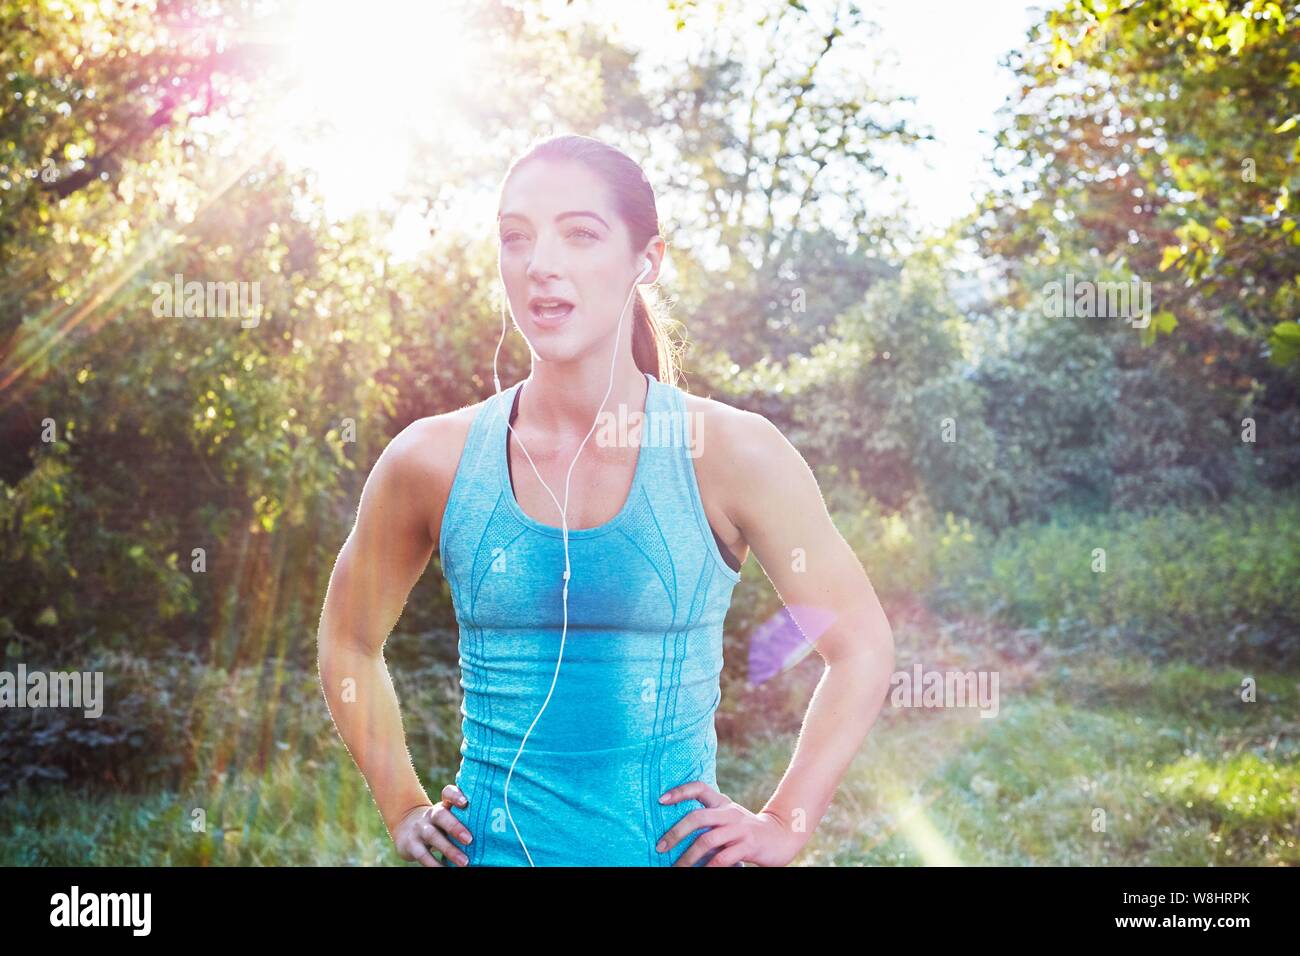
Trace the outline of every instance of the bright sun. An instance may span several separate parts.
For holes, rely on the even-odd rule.
[[[410,148],[416,136],[434,140],[448,131],[454,111],[446,93],[452,79],[474,69],[475,50],[458,4],[425,0],[368,0],[358,3],[329,0],[300,0],[285,53],[296,80],[282,104],[285,119],[276,138],[287,161],[316,171],[320,191],[332,214],[343,215],[379,205],[401,185],[409,170]]]

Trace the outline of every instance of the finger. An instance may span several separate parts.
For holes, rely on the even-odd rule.
[[[744,831],[734,825],[712,829],[693,843],[673,866],[682,866],[693,867],[711,853],[715,854],[704,866],[708,865],[728,847],[739,847],[743,844]]]
[[[726,845],[738,839],[740,835],[738,828],[730,827],[713,828],[698,837],[672,866],[679,867],[693,867],[698,861],[712,850]]]
[[[456,805],[462,807],[468,806],[468,800],[462,791],[454,784],[449,784],[442,789],[441,797],[449,805]]]
[[[730,867],[742,862],[747,854],[742,841],[738,841],[725,847],[703,866],[710,867]]]
[[[666,852],[670,850],[691,833],[703,827],[714,826],[727,822],[724,810],[701,808],[689,812],[673,825],[664,835],[655,848],[661,852]]]
[[[696,799],[707,807],[715,808],[727,805],[730,801],[709,785],[701,781],[694,781],[669,789],[661,798],[661,803],[667,804],[676,803],[686,799]]]
[[[459,866],[468,866],[468,858],[462,851],[460,847],[454,845],[443,832],[427,821],[422,821],[418,830],[418,835],[423,844],[437,850],[442,853],[443,857]]]
[[[413,848],[412,858],[422,865],[428,867],[444,867],[444,864],[439,862],[429,851],[428,848],[417,843]]]
[[[452,837],[467,845],[471,843],[473,839],[472,835],[462,822],[453,815],[447,807],[439,805],[430,816],[431,822]]]

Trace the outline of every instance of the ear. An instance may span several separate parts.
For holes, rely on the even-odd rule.
[[[661,237],[655,236],[642,251],[642,257],[645,265],[638,275],[636,282],[639,283],[656,274],[657,267],[662,267],[663,261],[666,254],[666,243]]]

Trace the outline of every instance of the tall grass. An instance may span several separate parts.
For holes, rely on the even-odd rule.
[[[918,595],[945,618],[984,617],[1015,628],[1036,628],[1063,641],[1106,646],[1115,651],[1213,664],[1264,663],[1290,667],[1300,665],[1300,495],[1264,492],[1185,510],[1168,508],[1145,512],[1115,512],[1016,526],[996,535],[976,525],[917,514],[909,518],[864,512],[841,520],[884,600],[899,602]]]

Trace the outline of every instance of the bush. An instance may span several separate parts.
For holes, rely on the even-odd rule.
[[[131,791],[177,790],[196,781],[215,782],[227,774],[243,771],[262,773],[278,753],[290,752],[300,761],[333,759],[343,744],[332,723],[316,672],[274,660],[232,671],[211,665],[196,655],[177,652],[149,658],[117,653],[100,654],[81,665],[26,663],[27,671],[103,671],[103,714],[91,720],[79,709],[49,707],[9,711],[0,728],[0,793],[26,782],[88,783]],[[455,773],[460,732],[455,675],[442,664],[423,667],[390,666],[401,704],[409,748],[420,771],[433,774]],[[5,671],[16,672],[18,661],[6,658]],[[450,779],[432,781],[439,788]]]
[[[1077,516],[1013,528],[973,549],[948,552],[941,560],[946,585],[933,589],[933,601],[942,614],[984,613],[1014,627],[1043,627],[1062,635],[1075,630],[1089,636],[1109,635],[1132,650],[1158,657],[1177,656],[1207,664],[1258,661],[1281,667],[1300,663],[1300,501],[1294,494],[1266,493],[1188,510],[1166,507],[1146,513],[1115,512],[1088,518]],[[1104,551],[1105,571],[1092,570]]]

